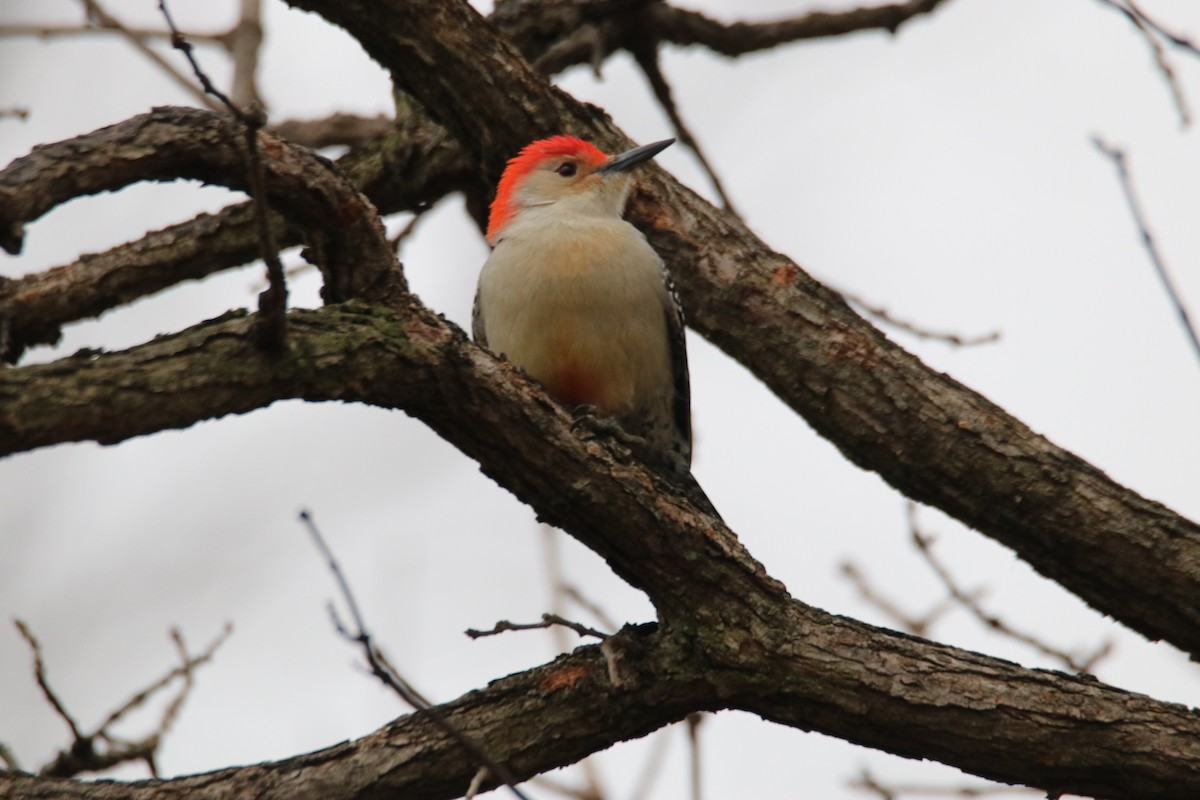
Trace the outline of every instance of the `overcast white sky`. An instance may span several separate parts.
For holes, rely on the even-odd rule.
[[[804,43],[732,61],[698,50],[667,50],[663,64],[686,116],[752,229],[818,277],[930,328],[972,335],[1001,330],[1000,343],[958,350],[887,329],[899,342],[1126,484],[1192,518],[1199,517],[1200,369],[1142,248],[1111,166],[1088,142],[1096,134],[1125,147],[1153,229],[1185,299],[1200,316],[1200,165],[1196,130],[1184,130],[1146,44],[1125,19],[1096,0],[953,0],[892,37],[878,33]],[[323,606],[334,588],[295,515],[310,507],[355,585],[368,620],[406,676],[433,698],[446,699],[552,657],[550,637],[537,631],[470,642],[460,631],[504,619],[533,620],[549,606],[540,535],[532,514],[447,444],[401,413],[343,405],[288,404],[104,448],[91,444],[61,446],[0,461],[0,736],[30,768],[43,763],[68,737],[31,680],[29,654],[7,620],[24,618],[43,641],[53,683],[85,728],[166,669],[174,656],[165,632],[177,624],[197,649],[231,621],[236,631],[198,685],[161,754],[163,772],[181,774],[290,755],[365,734],[405,710],[353,665],[358,655],[331,631]],[[839,564],[852,559],[885,592],[916,613],[939,601],[943,591],[907,542],[903,499],[873,475],[854,468],[739,367],[695,335],[690,339],[697,446],[695,473],[752,553],[802,601],[886,625],[840,575]],[[28,121],[0,120],[0,161],[158,106],[190,101],[155,68],[114,37],[49,40],[0,38],[0,107],[28,106]],[[927,509],[919,516],[966,587],[987,586],[986,604],[1015,626],[1080,651],[1112,636],[1118,653],[1097,670],[1103,680],[1169,700],[1200,706],[1200,672],[1170,647],[1154,646],[1102,619],[989,540]],[[886,781],[957,782],[956,771],[906,761],[728,712],[702,728],[708,797],[861,797],[845,785],[864,766]],[[389,82],[347,35],[270,1],[261,85],[274,119],[388,111]],[[24,256],[0,256],[0,275],[15,276],[59,265],[232,201],[230,192],[181,183],[77,200],[30,226]],[[254,302],[262,269],[253,267],[175,289],[68,330],[61,348],[33,352],[30,362],[87,347],[120,348]],[[426,303],[465,327],[484,244],[452,196],[426,217],[402,255],[411,282]],[[663,139],[672,131],[627,57],[616,57],[599,83],[583,68],[561,77],[568,92],[602,105],[636,141]],[[562,537],[568,576],[619,621],[646,621],[653,610],[588,551]],[[940,640],[1033,665],[1053,665],[1028,648],[991,636],[961,612],[949,615],[933,632]],[[600,756],[601,771],[615,798],[628,797],[649,746],[639,741]],[[4,0],[0,23],[78,21],[79,4],[65,0]],[[216,31],[232,22],[235,4],[176,1],[171,7],[186,28]],[[1142,0],[1145,11],[1200,39],[1200,5],[1191,0]],[[683,734],[670,730],[671,746],[655,798],[687,796]],[[737,3],[738,19],[766,19],[818,7],[798,0]],[[677,145],[658,157],[678,178],[711,195],[690,154]],[[1170,53],[1189,102],[1200,106],[1200,59]],[[158,23],[152,0],[110,0],[107,7],[132,23]],[[290,285],[297,305],[316,305],[318,282],[310,273]],[[218,53],[199,51],[211,75],[228,74]],[[731,20],[730,3],[687,2]]]

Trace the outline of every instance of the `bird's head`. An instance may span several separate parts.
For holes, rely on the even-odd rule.
[[[631,184],[630,169],[648,160],[674,142],[670,139],[638,147],[609,158],[592,144],[575,137],[560,135],[532,142],[509,162],[498,185],[496,197],[491,206],[487,237],[489,244],[497,244],[504,230],[524,209],[549,206],[562,203],[581,213],[621,216]]]

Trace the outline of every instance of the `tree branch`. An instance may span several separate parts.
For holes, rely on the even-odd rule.
[[[129,28],[100,5],[97,0],[80,0],[89,20],[99,28],[117,32],[136,50],[157,67],[181,89],[192,96],[195,101],[214,111],[220,110],[220,104],[208,95],[149,45],[149,40],[156,37],[146,32],[140,32]]]
[[[942,509],[1015,549],[1025,560],[1093,605],[1151,638],[1165,638],[1191,653],[1200,652],[1200,609],[1191,600],[1200,594],[1200,532],[1196,525],[1112,482],[1098,470],[1040,437],[999,408],[896,347],[790,261],[770,251],[736,220],[721,214],[652,168],[635,196],[632,211],[668,263],[683,294],[693,325],[762,378],[774,391],[859,465],[876,471],[909,496]],[[440,4],[330,4],[327,15],[354,28],[383,63],[409,79],[431,107],[476,108],[475,114],[457,117],[462,140],[488,146],[478,156],[494,171],[524,142],[546,130],[564,129],[615,142],[620,134],[543,82],[471,12],[455,4],[445,18],[429,12]],[[426,62],[412,36],[455,42]],[[22,186],[23,159],[0,176],[2,185]],[[455,25],[455,36],[439,35],[439,25]]]
[[[0,428],[0,445],[17,439],[117,438],[259,407],[284,397],[365,402],[414,414],[480,463],[484,471],[605,558],[622,578],[647,592],[660,612],[661,628],[629,629],[609,639],[621,684],[614,688],[598,648],[584,648],[551,664],[510,678],[444,707],[450,721],[511,767],[518,779],[575,760],[618,739],[638,736],[696,711],[734,708],[911,757],[936,759],[984,777],[1097,797],[1186,798],[1200,793],[1200,720],[1187,709],[1056,672],[1038,671],[865,625],[799,604],[746,553],[732,533],[688,496],[641,465],[621,445],[578,436],[571,417],[530,380],[467,341],[465,335],[408,297],[403,307],[388,309],[352,303],[289,314],[291,352],[270,359],[253,343],[253,316],[231,316],[122,352],[0,372],[0,395],[21,429]],[[365,740],[287,762],[150,785],[106,786],[110,797],[152,797],[154,792],[228,796],[231,780],[255,795],[272,797],[308,784],[332,798],[404,792],[406,797],[450,797],[464,790],[476,768],[433,723],[417,715]],[[12,396],[27,410],[60,397],[49,418],[10,411]],[[23,778],[3,774],[17,797],[33,796]],[[561,732],[547,743],[545,729]]]
[[[1190,654],[1200,651],[1200,526],[1112,481],[1099,470],[1040,436],[999,407],[898,347],[790,260],[772,251],[736,218],[719,211],[655,167],[646,168],[632,198],[629,216],[643,229],[672,272],[693,327],[750,370],[858,466],[875,471],[908,497],[941,509],[1008,546],[1040,572],[1150,639],[1166,639]],[[557,130],[582,135],[618,151],[629,141],[605,119],[548,84],[469,6],[456,0],[346,0],[288,0],[291,5],[316,12],[348,31],[427,108],[438,109],[443,123],[462,143],[471,143],[484,167],[497,177],[507,158],[531,139]]]
[[[256,243],[244,205],[235,205],[215,215],[206,214],[64,266],[12,281],[0,281],[0,359],[14,364],[28,346],[57,344],[63,324],[92,316],[179,283],[252,261]],[[396,120],[397,131],[387,134],[385,120],[366,120],[340,115],[318,123],[279,123],[272,132],[310,147],[374,139],[338,161],[357,188],[368,196],[383,214],[414,210],[479,179],[456,142],[438,125],[420,113],[405,113]],[[716,23],[694,12],[657,3],[639,19],[654,21],[661,37],[681,43],[701,43],[732,56],[731,48],[759,49],[792,40],[851,32],[861,26],[894,30],[907,19],[935,9],[938,3],[918,2],[831,14],[819,11],[796,19],[770,23]],[[545,0],[535,3],[501,3],[489,20],[543,69],[552,74],[587,59],[606,57],[622,45],[619,36],[605,52],[578,52],[572,43],[584,16],[626,36],[630,27],[616,24],[631,4],[601,0],[585,3]],[[278,222],[272,230],[282,247],[299,242],[299,228],[284,231]],[[231,37],[189,33],[187,38],[221,42]],[[167,36],[163,31],[136,31],[137,36]],[[546,48],[557,53],[549,63]],[[42,28],[26,32],[41,35]],[[10,240],[20,236],[10,230]]]
[[[15,363],[28,346],[57,343],[63,324],[93,316],[187,280],[193,280],[254,260],[259,253],[259,242],[249,203],[242,203],[215,214],[204,214],[99,254],[84,255],[74,263],[0,283],[0,359]],[[462,151],[443,129],[421,114],[412,113],[397,121],[396,130],[350,152],[336,163],[355,188],[367,195],[383,214],[419,208],[477,178],[477,171],[469,166]],[[289,225],[272,214],[275,239],[283,248],[303,241],[304,225]],[[0,186],[8,181],[7,172],[18,167],[20,159],[0,173]]]
[[[1182,326],[1194,353],[1200,358],[1200,339],[1153,236],[1133,183],[1128,164],[1128,157],[1123,149],[1113,146],[1097,136],[1093,138],[1093,144],[1099,152],[1111,161],[1117,172],[1121,188],[1140,238],[1155,271]]]
[[[11,233],[1,243],[14,254],[20,249],[24,225],[71,198],[117,189],[143,180],[172,181],[183,177],[245,191],[248,179],[242,149],[244,133],[241,124],[227,116],[193,109],[162,108],[83,136],[39,148],[9,165],[0,175],[0,230]],[[257,135],[265,176],[267,197],[273,206],[308,231],[318,253],[325,281],[324,296],[330,302],[356,296],[387,303],[405,291],[404,281],[373,204],[355,190],[331,163],[302,148],[286,143],[260,131]]]
[[[490,18],[495,28],[545,74],[554,74],[576,64],[597,64],[619,49],[630,49],[629,37],[647,37],[684,46],[699,45],[726,56],[734,57],[808,39],[845,35],[866,30],[882,30],[895,34],[907,21],[934,11],[947,0],[919,0],[833,12],[815,11],[776,21],[751,23],[742,22],[722,23],[693,10],[674,7],[664,2],[632,0],[500,0]],[[641,23],[635,31],[621,22],[632,10],[641,8]]]

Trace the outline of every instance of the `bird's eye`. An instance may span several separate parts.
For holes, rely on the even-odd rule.
[[[575,175],[577,171],[577,168],[575,164],[571,162],[564,162],[555,170],[558,175],[565,177],[571,177]]]

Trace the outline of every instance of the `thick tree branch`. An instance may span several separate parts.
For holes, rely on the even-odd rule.
[[[171,286],[251,261],[257,254],[257,238],[242,204],[213,215],[207,214],[56,269],[0,284],[0,360],[15,363],[29,346],[56,344],[63,324],[92,316]],[[383,133],[384,120],[367,120],[341,115],[313,123],[282,123],[271,130],[281,136],[313,148],[372,135],[372,141],[337,162],[384,215],[419,208],[449,193],[475,184],[478,172],[470,167],[456,141],[421,113],[400,114],[393,134]],[[909,18],[932,11],[941,2],[922,1],[835,13],[815,12],[795,19],[766,23],[717,23],[694,12],[656,2],[641,12],[636,33],[643,41],[647,34],[682,44],[700,43],[731,56],[794,40],[845,33],[865,28],[896,29]],[[570,2],[546,0],[534,3],[501,3],[489,19],[541,69],[551,73],[628,46],[629,28],[622,16],[641,2]],[[612,32],[611,45],[602,53],[580,51],[575,43],[581,27]],[[277,222],[274,233],[283,247],[300,242],[300,228],[284,230]],[[21,231],[9,231],[10,245],[16,248]],[[222,38],[188,34],[188,39],[215,40]]]
[[[1200,792],[1200,720],[1187,709],[1106,687],[1094,680],[1035,670],[864,625],[798,603],[756,563],[721,522],[615,445],[582,437],[572,427],[573,420],[533,382],[467,341],[464,334],[409,298],[398,309],[349,304],[289,314],[291,352],[272,359],[254,346],[252,316],[231,316],[119,353],[0,372],[0,448],[19,442],[92,438],[105,441],[259,407],[282,398],[365,402],[414,414],[479,462],[486,473],[603,556],[620,576],[648,593],[663,619],[660,630],[627,631],[612,641],[621,683],[612,685],[602,656],[590,648],[528,673],[507,679],[445,708],[453,722],[522,777],[575,760],[618,739],[637,736],[698,710],[739,708],[779,722],[914,757],[934,758],[993,779],[1100,797],[1185,798]],[[151,797],[150,791],[216,794],[230,789],[222,780],[252,781],[246,791],[269,796],[283,792],[279,775],[293,775],[287,790],[303,785],[341,797],[333,785],[348,782],[357,797],[403,791],[406,797],[448,797],[462,791],[476,767],[420,715],[361,742],[284,763],[168,783],[111,790],[113,797]],[[432,748],[446,757],[401,761],[400,747]],[[381,744],[380,737],[421,730],[421,742]],[[543,731],[561,731],[547,744]]]
[[[1100,471],[1037,434],[997,406],[898,347],[794,263],[771,250],[737,219],[716,209],[654,167],[646,170],[631,203],[631,214],[667,262],[682,293],[690,324],[754,373],[852,461],[879,474],[908,497],[940,508],[1010,547],[1033,566],[1094,606],[1152,639],[1166,639],[1193,655],[1200,649],[1200,526],[1112,481]],[[546,83],[472,8],[457,0],[379,1],[288,0],[292,5],[317,12],[346,29],[426,107],[435,110],[460,142],[472,144],[486,168],[497,175],[506,159],[532,138],[565,130],[618,150],[629,142],[609,122]]]
[[[215,215],[204,214],[99,254],[85,255],[74,263],[0,284],[0,359],[15,363],[29,346],[56,344],[63,324],[92,316],[171,286],[249,262],[257,256],[257,237],[243,205],[235,205]],[[547,1],[500,4],[489,20],[531,60],[539,60],[539,68],[553,73],[598,55],[579,51],[574,43],[581,25],[612,31],[611,46],[600,57],[630,46],[631,35],[643,43],[648,37],[685,44],[701,43],[730,56],[795,40],[850,32],[863,28],[895,29],[907,19],[933,10],[940,3],[916,2],[836,13],[814,12],[795,19],[764,23],[717,23],[691,11],[653,2],[637,15],[638,25],[631,27],[624,16],[642,2],[577,2]],[[383,214],[419,209],[450,192],[475,185],[479,171],[471,166],[456,141],[418,109],[408,108],[392,126],[385,120],[338,115],[313,122],[284,122],[270,129],[279,136],[313,148],[372,137],[337,163]],[[277,220],[273,230],[282,247],[301,241],[299,225],[286,230]],[[10,232],[11,246],[18,247],[20,231]],[[188,39],[221,39],[188,33]]]
[[[0,283],[0,359],[15,363],[27,347],[39,344],[54,344],[60,339],[62,324],[93,316],[187,280],[194,280],[256,259],[260,248],[249,204],[243,202],[215,214],[204,214],[99,254],[84,255],[74,263]],[[338,167],[384,214],[417,209],[478,178],[458,146],[443,129],[421,114],[411,113],[398,120],[394,131],[354,150],[338,161]],[[304,225],[288,225],[273,214],[275,239],[284,247],[303,241]],[[20,159],[0,173],[0,186],[7,183],[8,170],[19,167]]]
[[[489,20],[540,71],[551,75],[576,64],[597,64],[619,49],[630,49],[632,39],[645,38],[687,46],[699,45],[727,56],[734,57],[808,39],[838,36],[866,30],[883,30],[894,33],[909,20],[932,12],[947,0],[918,0],[835,12],[813,11],[789,19],[752,23],[740,22],[722,23],[695,11],[650,0],[500,0]],[[632,28],[625,21],[632,10],[639,10],[637,28]]]
[[[81,196],[119,189],[132,183],[147,180],[171,181],[186,178],[244,190],[247,182],[241,124],[224,115],[190,109],[162,108],[74,139],[38,148],[0,172],[0,229],[17,233],[5,246],[12,252],[19,250],[23,226],[63,202]],[[309,151],[258,132],[258,149],[265,169],[266,193],[272,205],[309,232],[310,243],[325,279],[324,297],[332,303],[353,296],[389,303],[405,291],[405,283],[373,205],[352,187],[332,164]]]
[[[720,214],[677,184],[653,172],[636,196],[633,210],[671,266],[695,326],[752,370],[859,465],[875,470],[908,495],[941,508],[1014,548],[1023,558],[1100,609],[1152,638],[1166,638],[1190,652],[1200,651],[1200,611],[1191,600],[1200,593],[1200,534],[1194,524],[1115,484],[1098,471],[1035,434],[995,406],[897,348],[792,263],[768,249],[735,220]],[[521,144],[556,123],[529,124],[529,115],[562,120],[557,126],[603,139],[619,135],[544,83],[493,37],[481,19],[456,11],[457,37],[439,35],[433,18],[382,3],[346,13],[346,19],[370,28],[377,57],[393,69],[411,72],[416,87],[481,111],[462,120],[477,130],[485,119],[490,134],[469,130],[460,133],[467,142],[502,138],[515,144],[482,155],[495,170]],[[403,30],[460,42],[433,62],[407,61],[413,47],[392,49],[388,36],[404,36]],[[479,70],[491,68],[488,82],[505,81],[501,92],[478,92]],[[473,47],[490,54],[496,63],[477,67]],[[457,96],[455,86],[464,86],[469,96]]]
[[[381,115],[369,117],[346,113],[335,113],[322,118],[307,120],[287,120],[269,125],[267,130],[283,138],[310,148],[317,149],[339,145],[360,146],[384,136],[396,127],[391,118]]]
[[[897,348],[792,263],[769,250],[737,221],[721,214],[663,175],[651,171],[632,208],[673,270],[695,326],[747,366],[855,462],[878,472],[908,495],[941,508],[1014,548],[1026,560],[1100,609],[1152,638],[1166,638],[1190,652],[1200,651],[1200,610],[1191,600],[1200,593],[1200,532],[1194,524],[1112,482],[1105,475],[1035,434],[995,406]],[[456,119],[464,142],[506,142],[479,154],[494,171],[522,143],[550,129],[565,129],[612,141],[620,134],[538,78],[469,10],[455,3],[439,16],[439,4],[330,4],[329,17],[353,26],[384,64],[409,77],[426,102],[478,110]],[[403,39],[413,35],[457,43],[439,48],[430,62],[420,46]],[[437,26],[451,25],[453,36]]]
[[[701,710],[742,708],[780,722],[916,757],[934,758],[987,777],[1103,797],[1184,798],[1200,793],[1200,721],[1185,709],[1057,673],[1040,672],[835,618],[791,600],[718,521],[617,447],[577,437],[567,416],[538,388],[405,295],[396,264],[378,252],[378,224],[342,219],[345,203],[372,209],[343,184],[324,184],[312,156],[266,138],[278,191],[305,196],[283,204],[291,217],[321,230],[331,297],[372,296],[390,308],[345,305],[289,315],[291,351],[269,359],[252,342],[253,317],[232,315],[128,351],[0,372],[0,452],[83,438],[107,442],[268,405],[276,399],[351,400],[408,410],[477,460],[490,475],[603,556],[618,574],[647,593],[658,608],[663,628],[630,630],[617,637],[619,686],[593,648],[501,682],[446,707],[459,724],[521,775],[534,774]],[[638,192],[634,211],[685,286],[697,327],[746,363],[851,456],[913,493],[985,522],[994,536],[1015,538],[1038,568],[1065,571],[1068,586],[1102,595],[1094,580],[1135,600],[1127,620],[1194,645],[1197,613],[1186,600],[1197,588],[1196,526],[1110,482],[1104,475],[1037,436],[987,402],[892,345],[794,265],[769,251],[742,227],[659,174]],[[621,133],[543,83],[461,3],[309,3],[340,19],[431,108],[436,108],[491,172],[542,124],[616,143]],[[158,797],[166,794],[355,797],[440,797],[460,794],[475,769],[452,744],[418,715],[365,740],[285,762],[153,784],[60,784],[0,773],[0,793]],[[176,174],[234,185],[240,172],[234,136],[206,115],[181,121],[165,110],[22,160],[0,176],[0,220],[27,221],[68,196]],[[12,174],[49,195],[44,207],[5,188]],[[74,186],[62,186],[59,168],[76,159],[83,165]],[[497,97],[472,96],[476,68],[482,69]],[[1158,622],[1139,618],[1152,601]],[[565,732],[547,744],[545,729]],[[418,34],[439,44],[407,42]]]

